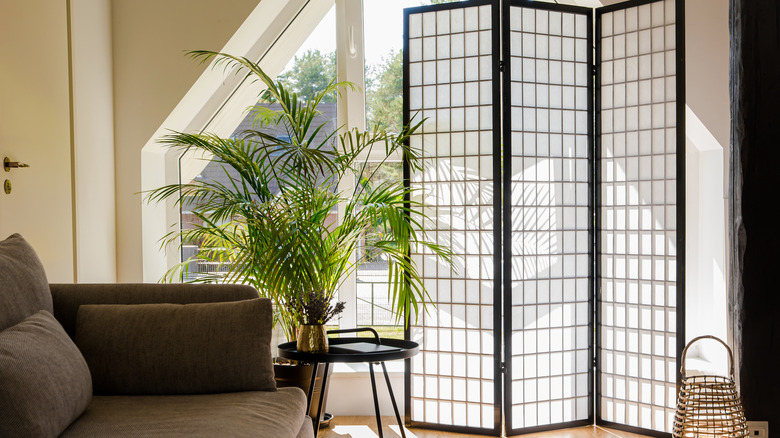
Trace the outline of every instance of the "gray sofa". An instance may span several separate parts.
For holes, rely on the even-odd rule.
[[[306,397],[299,388],[276,388],[270,349],[272,305],[249,286],[231,285],[90,284],[49,284],[36,253],[20,235],[14,235],[0,242],[0,436],[29,437],[172,437],[314,437],[310,419],[305,415]]]

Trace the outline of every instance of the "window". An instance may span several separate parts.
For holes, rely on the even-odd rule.
[[[371,254],[370,240],[376,241],[382,238],[378,227],[366,233],[365,237],[369,254],[356,254],[358,260],[365,258],[367,262],[360,266],[356,272],[356,325],[374,327],[382,337],[404,338],[403,321],[398,322],[391,310],[391,303],[389,299],[388,282],[389,267],[387,257],[377,253]],[[365,173],[370,176],[368,183],[375,186],[387,181],[397,181],[402,178],[402,167],[400,162],[386,162],[382,164],[377,163],[367,168]]]
[[[277,78],[285,84],[289,90],[303,96],[309,96],[314,92],[322,89],[336,77],[335,54],[335,7],[331,7],[329,12],[325,15]],[[209,161],[201,171],[192,180],[208,180],[228,185],[233,181],[239,180],[235,171],[214,161]],[[191,281],[209,275],[226,273],[230,267],[218,262],[199,261],[188,267],[187,271],[182,273],[182,280]],[[335,129],[337,121],[337,112],[335,99],[321,103],[319,108],[322,113],[315,123],[325,125],[322,132],[330,132]],[[246,131],[256,128],[252,111],[242,111],[243,118],[229,136],[233,138],[239,137]],[[202,223],[190,211],[191,205],[184,205],[181,212],[181,228],[187,230]],[[187,260],[197,255],[200,242],[182,245],[181,260]],[[274,126],[261,128],[262,132],[282,140],[290,140],[289,134],[280,129]],[[262,99],[255,105],[273,108],[277,104],[264,102]],[[254,89],[238,90],[253,94]],[[187,160],[192,158],[184,155],[179,160]],[[203,130],[209,133],[209,125]],[[323,140],[325,136],[322,134],[318,137]],[[333,215],[336,221],[336,211]]]
[[[368,128],[378,127],[391,132],[399,132],[402,125],[402,32],[403,8],[420,5],[420,0],[385,1],[381,0],[364,0],[363,24],[365,47],[365,69],[366,73],[365,114]],[[387,279],[388,267],[387,260],[379,255],[359,268],[355,276],[355,308],[357,312],[355,319],[355,326],[372,326],[384,337],[403,338],[403,321],[396,321],[395,315],[389,310],[391,304],[388,298]],[[402,178],[402,169],[400,157],[393,157],[394,161],[387,161],[380,166],[377,161],[376,168],[367,169],[367,174],[374,175],[370,183],[378,184],[383,181]],[[366,239],[375,239],[379,236],[368,233]]]

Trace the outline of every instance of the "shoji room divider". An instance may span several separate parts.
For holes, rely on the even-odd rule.
[[[419,149],[430,165],[424,172],[405,171],[405,177],[428,207],[424,230],[456,253],[456,269],[441,263],[431,254],[412,252],[435,307],[412,317],[407,336],[421,344],[421,352],[406,368],[406,420],[415,426],[491,435],[508,435],[596,423],[652,435],[667,436],[671,430],[684,328],[684,101],[683,0],[630,1],[595,10],[538,1],[474,0],[408,9],[405,14],[404,80],[404,122],[424,122],[409,143]]]

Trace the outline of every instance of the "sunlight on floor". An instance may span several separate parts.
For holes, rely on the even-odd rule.
[[[364,416],[347,416],[343,417],[335,416],[331,427],[319,431],[318,438],[379,438],[374,417]],[[641,435],[595,426],[583,426],[574,428],[534,433],[518,436],[524,438],[648,438]],[[478,438],[482,436],[455,433],[429,429],[412,428],[412,430],[405,428],[406,438]],[[395,424],[395,418],[382,416],[384,438],[402,438],[399,426]]]
[[[331,436],[342,436],[374,438],[372,437],[379,437],[375,432],[371,430],[369,426],[365,425],[340,425],[332,428]]]
[[[332,428],[330,434],[327,435],[333,438],[337,437],[366,438],[378,438],[379,435],[367,425],[337,425]],[[400,428],[396,425],[388,426],[393,433],[394,434],[388,434],[386,428],[384,428],[386,438],[390,438],[401,437]],[[416,435],[407,429],[406,432],[406,438],[417,438]]]

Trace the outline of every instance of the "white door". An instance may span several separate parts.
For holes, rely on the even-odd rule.
[[[74,277],[73,211],[71,153],[71,121],[66,2],[51,2],[43,0],[3,2],[0,8],[0,107],[0,161],[5,157],[29,164],[29,168],[0,171],[0,183],[11,182],[11,194],[0,191],[0,239],[4,239],[12,233],[20,233],[33,245],[42,260],[50,282],[71,282]]]

